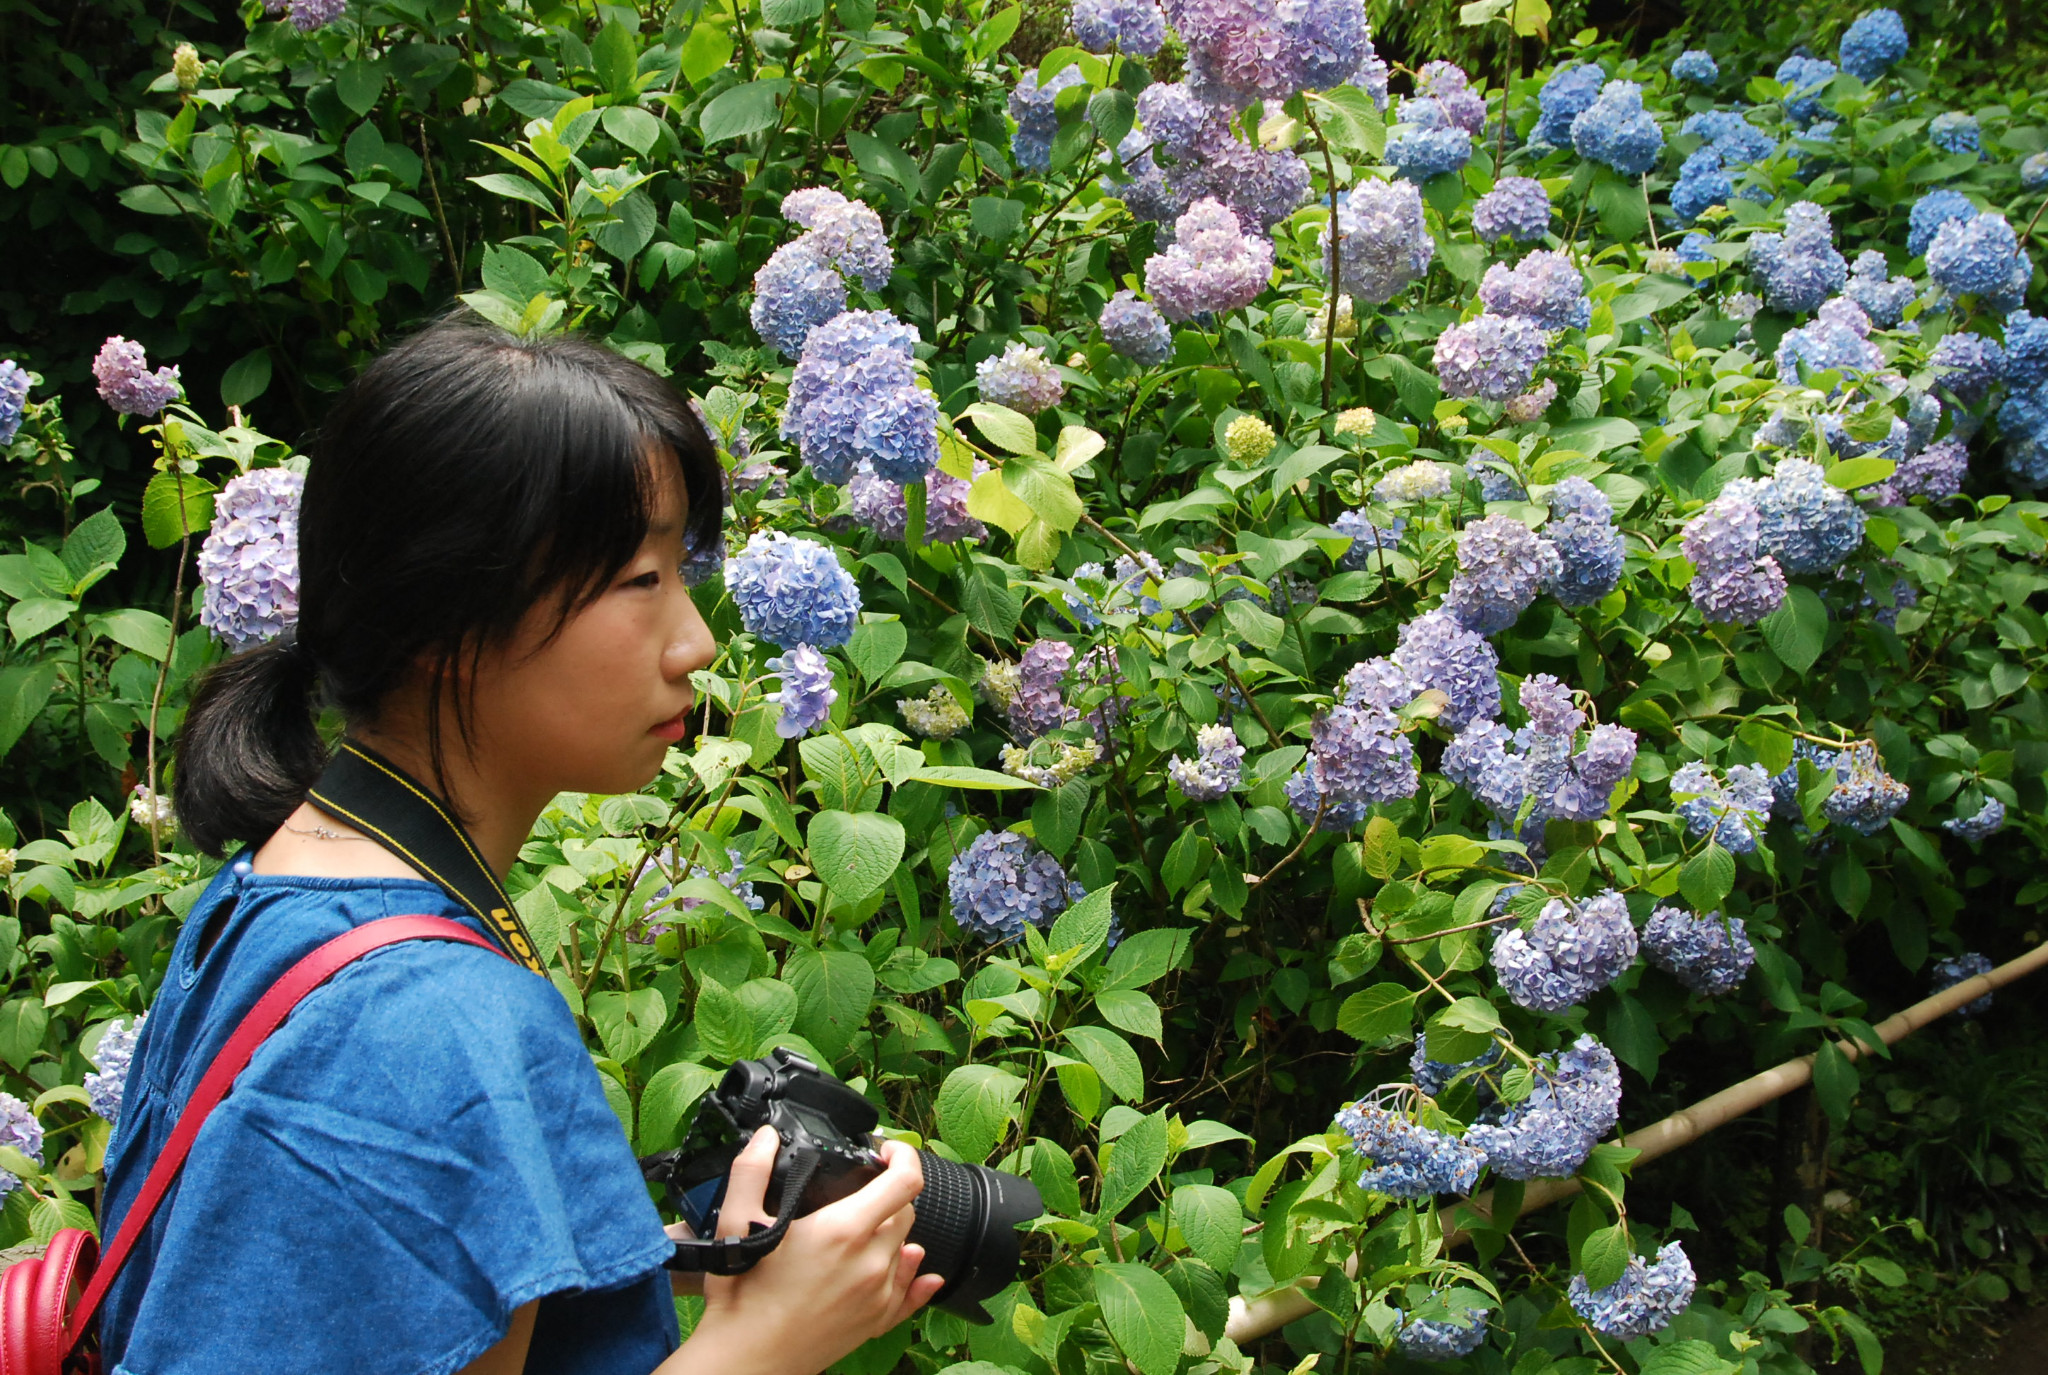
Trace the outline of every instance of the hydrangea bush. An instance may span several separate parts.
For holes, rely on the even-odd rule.
[[[1509,79],[1440,61],[1390,74],[1356,0],[1083,0],[1048,47],[1019,38],[1018,9],[773,3],[649,18],[508,12],[473,49],[463,18],[296,0],[256,17],[244,49],[181,48],[120,129],[118,214],[208,310],[254,310],[265,339],[209,360],[138,309],[88,348],[0,360],[0,424],[27,541],[1,556],[0,751],[35,784],[5,791],[0,1246],[86,1219],[127,1062],[180,920],[209,876],[164,801],[178,714],[205,664],[287,633],[296,609],[296,497],[307,461],[254,425],[291,432],[377,340],[453,296],[509,330],[587,329],[691,391],[730,476],[726,540],[685,569],[723,648],[700,678],[703,726],[640,796],[556,800],[509,881],[638,1150],[670,1148],[725,1064],[790,1044],[871,1096],[892,1134],[1032,1177],[1049,1206],[986,1330],[934,1312],[854,1353],[842,1374],[1240,1375],[1385,1355],[1497,1371],[1801,1369],[1831,1346],[1875,1369],[1887,1271],[1844,1258],[1814,1290],[1816,1248],[1693,1231],[1696,1173],[1639,1154],[1628,1135],[1770,1062],[1812,1054],[1814,1123],[1848,1121],[1878,1017],[2019,952],[2043,902],[2048,427],[2039,97],[1989,104],[1943,74],[1891,10],[1766,46],[1695,33],[1635,56],[1593,34],[1514,30],[1536,69]],[[1685,1148],[1745,1160],[1732,1132]]]

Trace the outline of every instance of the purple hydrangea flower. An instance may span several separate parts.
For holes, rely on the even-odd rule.
[[[1056,367],[1046,359],[1042,348],[1013,341],[1002,354],[983,359],[977,367],[977,379],[982,399],[1032,416],[1057,404],[1064,396],[1065,383]]]
[[[278,637],[296,623],[299,607],[298,525],[304,475],[284,468],[260,468],[232,479],[216,500],[213,522],[196,561],[203,588],[201,623],[234,654]]]
[[[1967,113],[1948,111],[1935,116],[1928,126],[1928,138],[1938,149],[1951,154],[1981,154],[1981,134],[1978,121]]]
[[[1026,923],[1046,931],[1061,912],[1086,894],[1080,884],[1071,882],[1057,860],[1020,834],[1006,831],[983,832],[951,861],[948,872],[949,895],[955,919],[962,928],[986,944],[999,945],[1020,940]]]
[[[804,459],[824,482],[845,483],[865,457],[878,475],[903,485],[921,479],[938,463],[937,404],[933,395],[917,387],[911,357],[917,333],[887,311],[848,311],[811,330],[793,374],[781,429],[782,437],[795,439]]]
[[[1932,970],[1936,992],[1942,991],[1966,980],[1993,972],[1994,965],[1987,956],[1975,951],[1937,961]],[[1981,1016],[1989,1011],[1993,1005],[1994,995],[1988,993],[1963,1005],[1954,1015],[1965,1019]]]
[[[1598,98],[1606,79],[1603,70],[1595,64],[1567,64],[1557,68],[1539,91],[1538,100],[1540,116],[1531,136],[1534,143],[1563,147],[1572,145],[1572,125],[1577,116],[1592,106]]]
[[[1393,660],[1421,690],[1438,690],[1447,698],[1439,720],[1454,731],[1473,721],[1497,716],[1501,705],[1497,654],[1485,638],[1465,627],[1446,610],[1438,609],[1415,618],[1401,627]]]
[[[1874,744],[1863,740],[1843,752],[1838,768],[1838,782],[1823,804],[1823,812],[1832,823],[1845,826],[1865,835],[1875,834],[1911,799],[1908,786],[1887,774]]]
[[[810,332],[846,310],[845,284],[839,273],[828,266],[807,236],[780,246],[754,277],[755,298],[750,311],[751,322],[763,339],[790,358],[798,357]]]
[[[1081,46],[1092,52],[1101,53],[1115,49],[1137,56],[1149,56],[1158,52],[1165,38],[1165,16],[1154,0],[1074,0],[1070,14],[1070,24]]]
[[[1598,1291],[1591,1291],[1583,1274],[1574,1275],[1567,1292],[1573,1309],[1598,1331],[1611,1337],[1632,1338],[1663,1330],[1690,1305],[1696,1284],[1694,1271],[1680,1243],[1673,1241],[1661,1247],[1653,1264],[1646,1266],[1640,1256],[1631,1255],[1621,1279]]]
[[[85,1074],[84,1085],[91,1111],[111,1124],[118,1126],[125,1084],[139,1037],[147,1019],[146,1015],[111,1023],[98,1042],[92,1058],[98,1070]]]
[[[1545,533],[1557,554],[1561,565],[1551,582],[1551,590],[1562,605],[1577,607],[1597,603],[1618,585],[1625,559],[1625,547],[1621,534],[1612,524],[1612,503],[1595,487],[1583,477],[1568,477],[1555,486],[1549,499],[1553,518]]]
[[[0,447],[10,444],[18,431],[25,409],[27,394],[30,388],[29,373],[12,360],[0,360]]]
[[[1774,73],[1774,79],[1787,89],[1785,108],[1788,119],[1795,124],[1803,126],[1822,118],[1824,111],[1819,101],[1819,93],[1838,72],[1833,63],[1806,54],[1794,54],[1783,61]]]
[[[1433,354],[1435,368],[1446,395],[1453,397],[1476,397],[1503,403],[1525,390],[1549,351],[1542,326],[1524,316],[1487,314],[1445,330],[1439,335]]]
[[[1331,528],[1351,538],[1352,544],[1338,559],[1339,568],[1350,572],[1372,567],[1382,552],[1391,552],[1397,547],[1404,521],[1397,519],[1392,527],[1384,529],[1373,524],[1363,510],[1346,510],[1334,520]]]
[[[1491,241],[1506,237],[1518,242],[1531,242],[1542,239],[1549,229],[1551,206],[1548,194],[1538,180],[1520,176],[1504,176],[1495,183],[1494,188],[1476,202],[1472,214],[1473,229],[1481,239]]]
[[[1832,245],[1832,230],[1826,210],[1811,202],[1798,202],[1785,210],[1785,233],[1758,233],[1749,240],[1748,262],[1763,288],[1764,300],[1774,308],[1793,313],[1810,313],[1842,288],[1847,279],[1847,263]]]
[[[1402,1313],[1397,1331],[1402,1354],[1418,1360],[1439,1361],[1459,1358],[1474,1352],[1485,1339],[1491,1309],[1482,1308],[1463,1311],[1457,1316],[1440,1320],[1423,1320]]]
[[[1349,84],[1366,93],[1379,111],[1385,112],[1389,104],[1389,69],[1385,61],[1377,54],[1369,34],[1364,45],[1364,54],[1357,68],[1348,80]]]
[[[1710,54],[1701,49],[1688,49],[1681,53],[1671,64],[1669,71],[1674,80],[1705,86],[1710,86],[1717,82],[1719,75],[1718,66]]]
[[[1285,100],[1301,90],[1323,89],[1346,82],[1358,69],[1370,45],[1363,0],[1295,0],[1277,7],[1254,0],[1167,0],[1167,14],[1187,45],[1188,85],[1209,102],[1239,109],[1258,99]]]
[[[1905,311],[1918,292],[1911,278],[1889,275],[1889,266],[1882,252],[1868,249],[1857,256],[1843,292],[1860,306],[1875,326],[1892,329],[1902,322]]]
[[[766,662],[766,670],[781,677],[781,690],[767,695],[766,701],[779,704],[781,709],[776,725],[777,734],[786,739],[801,737],[822,725],[829,717],[830,708],[838,699],[829,662],[810,645],[798,644]]]
[[[861,282],[869,290],[879,291],[888,281],[895,264],[880,217],[870,206],[825,187],[810,187],[791,192],[784,198],[779,211],[785,219],[809,231],[800,239],[811,244],[823,260],[838,271]]]
[[[1413,182],[1398,179],[1391,181],[1363,181],[1339,200],[1336,218],[1338,241],[1336,252],[1342,288],[1358,299],[1383,305],[1425,273],[1434,257],[1435,243],[1425,219],[1419,191]]]
[[[151,374],[143,345],[116,335],[107,339],[95,357],[92,368],[101,398],[118,413],[153,417],[180,394],[179,369],[173,366],[159,367]]]
[[[1234,213],[1213,198],[1198,199],[1176,223],[1176,240],[1173,246],[1145,261],[1146,288],[1166,318],[1176,321],[1250,304],[1265,288],[1272,273],[1274,252],[1271,240],[1246,234]]]
[[[757,531],[739,554],[725,561],[725,581],[747,630],[784,649],[802,645],[830,648],[846,644],[858,623],[861,601],[856,584],[828,546],[779,531]]]
[[[1655,909],[1642,934],[1642,945],[1649,961],[1675,976],[1692,991],[1703,996],[1722,996],[1738,988],[1755,961],[1754,950],[1741,918],[1724,918],[1717,911],[1699,915],[1674,906],[1661,906]]]
[[[1510,628],[1543,588],[1558,575],[1562,562],[1551,543],[1514,517],[1488,515],[1466,526],[1458,542],[1459,571],[1452,580],[1442,606],[1468,629],[1485,636]]]
[[[1487,314],[1528,317],[1546,330],[1583,329],[1590,323],[1590,304],[1581,274],[1566,254],[1548,249],[1531,252],[1513,267],[1496,262],[1486,270],[1479,293]]]
[[[1399,712],[1411,702],[1418,689],[1405,671],[1387,657],[1375,657],[1354,665],[1347,671],[1338,695],[1343,705],[1391,714]]]
[[[338,19],[345,10],[347,0],[288,0],[289,19],[294,28],[302,32],[310,32],[324,27]],[[266,9],[270,1],[266,0]]]
[[[1734,194],[1734,184],[1724,169],[1722,154],[1710,144],[1691,153],[1681,166],[1680,176],[1670,193],[1670,205],[1682,224],[1691,224],[1708,208],[1726,204]]]
[[[1571,128],[1572,147],[1583,157],[1604,164],[1628,176],[1640,176],[1656,165],[1665,141],[1651,114],[1644,108],[1640,84],[1623,80],[1608,81],[1595,101],[1574,118]]]
[[[1553,1063],[1541,1063],[1530,1096],[1515,1104],[1490,1107],[1466,1133],[1465,1141],[1485,1152],[1493,1173],[1507,1179],[1564,1178],[1576,1171],[1617,1120],[1620,1097],[1619,1068],[1611,1052],[1590,1035],[1582,1035]]]
[[[41,1164],[44,1139],[43,1128],[28,1104],[12,1094],[0,1092],[0,1145],[12,1146],[36,1163]],[[21,1180],[10,1172],[0,1170],[0,1200],[19,1186]]]
[[[2030,487],[2048,486],[2048,387],[2008,393],[1998,412],[1999,427],[2006,449],[2005,465],[2008,472],[2018,481]]]
[[[1766,826],[1775,800],[1770,777],[1759,765],[1739,764],[1729,767],[1725,779],[1717,778],[1712,769],[1698,760],[1682,765],[1669,780],[1677,812],[1686,822],[1690,835],[1709,839],[1734,854],[1754,852]]]
[[[1184,82],[1150,84],[1137,97],[1136,110],[1144,131],[1156,145],[1174,159],[1184,162],[1230,138],[1228,112],[1197,97]]]
[[[1304,823],[1314,822],[1321,807],[1321,819],[1317,826],[1320,831],[1339,832],[1351,829],[1364,820],[1368,807],[1365,802],[1330,800],[1325,802],[1316,785],[1311,768],[1304,766],[1288,779],[1282,788],[1292,808]]]
[[[1931,445],[1899,465],[1886,485],[1891,499],[1879,504],[1904,505],[1916,496],[1926,497],[1930,502],[1949,500],[1959,494],[1968,472],[1969,456],[1964,443],[1952,437]]]
[[[765,900],[755,892],[752,881],[741,879],[748,861],[739,849],[727,847],[728,867],[720,873],[706,865],[687,861],[678,869],[678,857],[673,846],[662,848],[655,856],[655,868],[665,876],[672,876],[651,893],[627,939],[637,944],[651,944],[659,937],[674,929],[676,916],[702,906],[708,900],[694,896],[684,896],[671,900],[676,888],[698,877],[708,877],[729,891],[747,909],[758,912],[765,909]]]
[[[1412,742],[1400,730],[1398,720],[1386,711],[1366,706],[1337,705],[1316,718],[1312,726],[1308,770],[1318,793],[1334,802],[1381,803],[1413,796],[1420,780]]]
[[[1688,591],[1705,620],[1751,624],[1774,611],[1784,598],[1786,585],[1783,570],[1775,559],[1760,550],[1761,516],[1749,489],[1759,484],[1732,482],[1683,528],[1682,550],[1696,570]]]
[[[1841,566],[1862,543],[1865,516],[1849,494],[1829,484],[1819,466],[1805,459],[1781,459],[1771,479],[1753,493],[1759,517],[1759,546],[1790,574],[1810,574],[1830,571]]]
[[[1176,757],[1168,760],[1167,771],[1170,779],[1190,801],[1204,802],[1220,799],[1242,782],[1242,762],[1246,750],[1229,725],[1206,725],[1197,731],[1197,756],[1192,760]]]
[[[1157,308],[1128,290],[1121,290],[1105,305],[1098,321],[1104,338],[1116,353],[1146,367],[1156,366],[1171,356],[1174,344],[1171,329]]]
[[[1472,88],[1469,75],[1459,66],[1448,61],[1437,60],[1426,63],[1416,74],[1415,89],[1418,97],[1436,101],[1452,124],[1470,134],[1478,134],[1483,127],[1486,115],[1486,99]]]
[[[1781,380],[1798,382],[1801,364],[1811,371],[1835,371],[1854,374],[1881,371],[1886,364],[1882,354],[1868,339],[1871,320],[1851,297],[1840,296],[1823,303],[1814,322],[1786,332],[1773,359]]]
[[[1987,212],[1973,217],[1948,220],[1941,224],[1924,254],[1929,275],[1937,285],[1956,294],[1997,295],[2006,289],[2021,258],[2016,232],[2001,214]]]
[[[1027,743],[1077,718],[1077,713],[1067,705],[1063,693],[1063,682],[1074,658],[1073,645],[1054,638],[1040,638],[1022,653],[1017,664],[1018,680],[1016,694],[1004,709],[1013,733],[1021,743]]]
[[[1558,388],[1554,379],[1545,378],[1536,387],[1509,400],[1504,409],[1504,417],[1512,423],[1531,423],[1541,418],[1558,396]],[[1478,474],[1484,499],[1488,501],[1505,500],[1519,500],[1525,495],[1524,488],[1510,476],[1491,468],[1483,468]]]
[[[1965,404],[1973,405],[1982,400],[1992,387],[2004,379],[2006,371],[2006,356],[1998,342],[1982,335],[1966,332],[1955,332],[1943,336],[1929,355],[1929,362],[1936,370],[1944,385]]]
[[[1360,1188],[1396,1199],[1421,1199],[1443,1194],[1470,1194],[1486,1159],[1481,1152],[1445,1132],[1422,1126],[1398,1107],[1388,1108],[1384,1100],[1406,1095],[1405,1086],[1391,1085],[1392,1094],[1383,1089],[1337,1111],[1334,1126],[1350,1137],[1354,1150],[1371,1163],[1359,1180]]]
[[[1565,901],[1554,899],[1547,903],[1528,932],[1509,927],[1496,938],[1490,958],[1502,988],[1520,1007],[1554,1014],[1585,1000],[1592,993],[1607,986],[1634,964],[1638,951],[1638,937],[1621,894],[1609,890],[1581,902],[1575,912]]]
[[[1903,22],[1895,10],[1879,8],[1860,15],[1843,34],[1837,51],[1841,69],[1865,83],[1874,81],[1905,55],[1909,47],[1909,39]]]

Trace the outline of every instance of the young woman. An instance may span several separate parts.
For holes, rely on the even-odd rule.
[[[350,738],[444,798],[500,881],[543,807],[559,792],[628,793],[652,779],[691,712],[690,673],[711,663],[715,646],[677,571],[691,548],[717,540],[723,511],[717,456],[702,426],[661,378],[576,336],[525,341],[471,319],[451,316],[376,360],[339,400],[315,445],[300,518],[301,613],[295,637],[236,656],[208,676],[182,727],[175,798],[186,833],[209,852],[246,842],[189,914],[141,1039],[107,1166],[107,1235],[117,1228],[199,1076],[250,1005],[296,960],[336,934],[390,915],[427,912],[497,935],[438,884],[345,820],[305,801],[328,759],[311,711],[317,689],[342,713]],[[564,998],[546,978],[492,952],[450,942],[410,941],[366,955],[312,994],[264,1045],[213,1116],[102,1310],[106,1368],[138,1375],[267,1370],[351,1372],[810,1375],[912,1314],[942,1285],[905,1241],[921,1179],[916,1153],[891,1142],[881,1177],[793,1225],[781,1246],[746,1275],[704,1280],[704,1315],[679,1350],[666,1234]],[[776,1143],[764,1128],[734,1167],[720,1231],[735,1236],[769,1215],[762,1199]]]

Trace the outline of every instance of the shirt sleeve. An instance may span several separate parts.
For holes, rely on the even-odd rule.
[[[513,1309],[542,1296],[620,1290],[656,1271],[671,1249],[625,1136],[560,994],[547,982],[489,952],[445,943],[415,942],[371,953],[309,997],[263,1047],[199,1136],[168,1209],[161,1245],[118,1366],[134,1375],[178,1375],[239,1369],[356,1370],[432,1375],[459,1370],[504,1336]],[[656,1359],[673,1345],[673,1310],[662,1331],[613,1334]],[[658,1306],[630,1305],[644,1327]]]

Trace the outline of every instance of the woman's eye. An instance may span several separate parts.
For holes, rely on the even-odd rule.
[[[655,588],[659,586],[661,575],[658,570],[648,572],[631,579],[627,585],[638,588]]]

